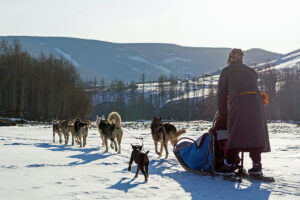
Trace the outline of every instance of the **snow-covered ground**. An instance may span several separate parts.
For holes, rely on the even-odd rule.
[[[52,142],[52,128],[48,126],[6,127],[0,127],[0,199],[81,199],[217,199],[289,199],[293,200],[300,199],[300,127],[294,124],[284,123],[269,123],[272,152],[263,154],[263,165],[265,174],[275,177],[276,183],[262,183],[258,181],[237,183],[223,180],[219,177],[211,177],[192,174],[183,170],[173,155],[171,145],[169,144],[170,155],[168,160],[158,158],[154,151],[153,141],[151,136],[146,137],[144,143],[145,150],[150,150],[149,157],[150,161],[149,172],[149,180],[146,184],[141,173],[137,179],[133,179],[137,164],[133,165],[132,173],[127,171],[131,150],[130,143],[140,143],[130,135],[143,136],[150,133],[149,124],[144,122],[124,123],[126,127],[122,143],[122,153],[118,155],[110,149],[108,153],[104,153],[104,148],[100,146],[100,139],[96,129],[90,129],[86,148],[81,148],[77,146],[65,145]],[[210,128],[211,122],[196,121],[194,122],[175,122],[174,125],[180,128],[187,127],[187,136],[195,139]],[[251,164],[247,155],[245,159],[247,169]]]

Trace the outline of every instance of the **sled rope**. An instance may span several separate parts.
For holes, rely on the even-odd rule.
[[[142,137],[137,137],[131,134],[130,132],[126,131],[125,127],[124,129],[123,127],[123,131],[129,135],[133,138],[137,139],[142,141],[142,146],[145,146],[144,145],[144,138],[145,138],[151,134],[151,132]],[[145,147],[143,147],[143,151],[145,151],[144,148]]]
[[[136,139],[137,139],[144,141],[142,140],[151,134],[151,132],[142,137],[137,137],[133,135],[124,128],[123,127],[123,131],[132,137]]]

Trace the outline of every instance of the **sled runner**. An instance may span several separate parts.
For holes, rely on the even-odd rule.
[[[174,147],[173,151],[178,161],[185,170],[194,173],[202,175],[218,176],[222,176],[226,180],[241,182],[243,178],[244,179],[253,180],[258,180],[266,182],[273,182],[275,181],[273,177],[268,177],[261,175],[248,175],[243,168],[243,155],[242,158],[242,165],[238,172],[230,175],[225,175],[216,171],[223,166],[225,155],[225,151],[226,143],[228,139],[228,132],[225,130],[219,130],[212,133],[206,133],[204,134],[196,140],[189,138],[185,137],[178,140]]]

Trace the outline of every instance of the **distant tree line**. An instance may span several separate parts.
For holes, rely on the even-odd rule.
[[[274,70],[272,64],[267,64],[263,69],[264,70],[260,70],[259,77],[259,82],[260,90],[266,92],[269,96],[269,103],[266,108],[267,112],[267,118],[271,120],[289,120],[300,121],[300,68],[299,64],[294,68],[279,70]]]
[[[37,58],[32,57],[29,53],[22,49],[18,41],[16,41],[10,46],[4,39],[0,44],[0,116],[16,117],[20,117],[32,120],[50,120],[54,118],[63,119],[68,119],[77,116],[84,117],[89,114],[91,106],[91,98],[85,90],[85,86],[72,64],[63,58],[58,59],[51,55],[47,55],[42,54]]]
[[[138,83],[134,82],[134,81],[128,84],[120,80],[115,80],[105,85],[103,79],[101,79],[101,83],[96,80],[91,80],[87,83],[90,93],[94,95],[93,98],[96,105],[90,118],[94,118],[96,114],[107,116],[111,111],[118,111],[124,120],[147,120],[152,119],[153,116],[161,116],[165,119],[174,120],[190,120],[203,119],[210,120],[214,116],[215,108],[216,110],[215,86],[211,77],[206,76],[191,80],[179,80],[176,76],[170,75],[171,76],[161,75],[156,81],[150,82],[145,82],[145,75],[142,74]],[[205,95],[205,98],[200,97],[200,95]]]
[[[112,81],[110,85],[105,86],[103,78],[101,89],[92,93],[100,95],[95,100],[96,105],[92,117],[97,114],[105,115],[114,110],[120,112],[124,120],[129,120],[150,119],[154,116],[161,116],[165,119],[176,120],[212,120],[217,109],[217,99],[216,94],[217,86],[215,81],[211,75],[205,75],[188,80],[179,80],[174,76],[161,75],[157,81],[145,83],[145,77],[143,74],[139,83],[132,82],[127,84],[120,80]],[[300,121],[300,67],[282,70],[274,70],[271,65],[267,63],[262,69],[256,69],[259,76],[259,85],[260,91],[265,92],[269,95],[269,103],[266,108],[268,120],[291,120]],[[153,88],[149,91],[145,91],[145,86]],[[138,85],[142,86],[142,90],[138,92]],[[96,104],[99,99],[101,103]],[[171,101],[167,100],[174,99]]]

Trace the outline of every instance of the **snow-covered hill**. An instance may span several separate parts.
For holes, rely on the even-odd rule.
[[[197,98],[202,98],[204,94],[204,96],[208,95],[210,88],[207,86],[212,86],[216,88],[218,83],[219,77],[219,73],[220,71],[216,72],[210,74],[212,75],[208,75],[204,78],[199,78],[198,80],[189,82],[190,86],[189,94],[188,95],[185,91],[182,96],[177,96],[171,99],[165,100],[164,104],[169,102],[172,101],[176,101],[183,98],[183,99],[190,98],[192,99]],[[263,62],[257,65],[253,65],[249,67],[257,67],[258,73],[259,73],[264,70],[265,67],[271,65],[271,69],[279,70],[300,68],[300,49],[298,49],[287,54],[283,55],[276,59],[267,62]],[[185,86],[186,82],[181,85],[181,90],[185,90]],[[155,91],[155,88],[146,86],[146,88],[150,88]],[[142,90],[141,84],[138,91]],[[179,83],[176,87],[180,87]],[[196,88],[196,92],[194,91]],[[196,85],[196,87],[193,86]]]
[[[300,49],[293,51],[287,54],[281,56],[273,60],[272,60],[267,63],[261,63],[256,66],[260,69],[264,69],[262,68],[267,64],[269,64],[273,66],[272,68],[277,70],[288,69],[299,67],[300,69]]]
[[[57,57],[63,57],[75,65],[83,78],[103,77],[107,80],[112,80],[117,78],[126,81],[138,81],[144,72],[147,80],[156,80],[160,74],[171,74],[180,76],[185,75],[192,75],[194,76],[209,72],[215,71],[225,65],[228,54],[231,49],[227,48],[185,47],[172,44],[146,43],[135,44],[135,43],[126,44],[105,42],[101,41],[72,38],[54,37],[34,37],[12,36],[0,37],[0,41],[4,39],[11,43],[16,39],[20,41],[21,45],[33,56],[39,56],[41,51],[45,54],[52,54]],[[281,55],[260,49],[251,49],[245,52],[245,62],[248,64],[259,63],[269,59],[274,59]]]
[[[227,199],[286,200],[295,200],[300,199],[300,136],[300,127],[295,124],[281,123],[269,123],[269,127],[272,152],[263,154],[263,169],[266,174],[272,176],[276,179],[276,183],[262,183],[258,181],[245,181],[240,184],[224,180],[218,177],[211,177],[192,174],[187,172],[180,166],[172,152],[172,148],[169,143],[169,160],[158,158],[154,150],[154,145],[151,136],[146,137],[144,143],[144,149],[150,151],[149,156],[150,161],[149,170],[149,180],[146,184],[141,173],[138,178],[134,179],[136,164],[133,164],[132,172],[127,171],[131,150],[131,143],[142,143],[138,140],[133,139],[131,135],[144,136],[150,132],[149,123],[124,123],[127,128],[122,141],[122,154],[116,154],[110,148],[109,153],[104,153],[104,148],[100,146],[100,137],[96,129],[89,130],[86,148],[81,148],[74,146],[52,143],[52,128],[45,126],[11,127],[0,127],[0,200],[15,199],[29,200],[68,199],[76,200],[87,199],[195,199],[208,200]],[[173,122],[177,128],[187,128],[187,132],[184,136],[196,139],[210,128],[211,122],[196,121],[192,122]],[[250,159],[246,153],[245,158],[245,165],[246,169],[251,167]]]
[[[170,82],[164,82],[163,86],[164,92],[164,96],[163,100],[160,98],[158,107],[162,108],[164,106],[171,102],[178,102],[181,100],[189,98],[190,99],[190,103],[194,101],[199,102],[203,97],[207,97],[212,87],[216,90],[218,82],[220,70],[213,73],[208,74],[204,77],[200,77],[194,80],[189,80],[188,84],[186,80],[178,81],[176,85],[175,83],[172,87],[173,92],[170,92]],[[300,66],[300,49],[289,53],[267,63],[265,62],[256,65],[258,73],[264,72],[264,67],[268,65],[277,70],[290,69],[295,69]],[[161,87],[161,83],[155,82],[151,82],[143,84],[137,84],[136,95],[140,96],[144,90],[144,96],[147,100],[151,96],[154,100],[160,93]],[[103,98],[103,93],[100,92],[94,96],[93,101],[93,105],[95,105],[112,102],[119,102],[118,95],[114,92],[106,92],[105,96],[107,97]],[[129,102],[132,95],[130,89],[126,89],[128,90],[124,90],[124,98],[125,104]],[[189,86],[189,90],[187,90],[187,83]],[[253,65],[249,67],[256,67]],[[174,95],[171,97],[171,93]],[[100,109],[98,112],[102,112]]]

